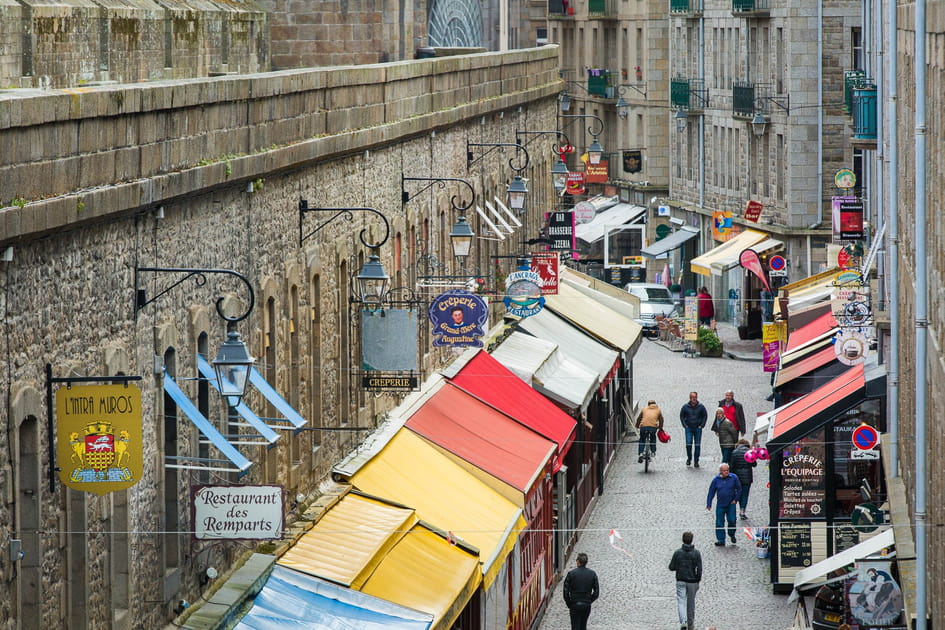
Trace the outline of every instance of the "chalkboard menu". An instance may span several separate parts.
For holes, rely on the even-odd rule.
[[[835,524],[833,529],[834,545],[833,553],[835,554],[850,548],[859,543],[859,533],[853,525],[849,524]]]
[[[812,564],[811,535],[810,525],[805,523],[787,523],[781,522],[779,526],[778,551],[782,568],[806,568]]]
[[[824,518],[825,482],[823,431],[822,429],[789,446],[780,457],[780,471],[782,480],[779,518]]]

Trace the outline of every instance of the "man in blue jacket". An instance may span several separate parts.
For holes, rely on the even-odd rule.
[[[716,518],[715,529],[717,541],[715,546],[725,546],[725,532],[724,527],[726,518],[728,522],[728,533],[732,544],[736,544],[735,530],[736,516],[736,506],[741,494],[741,484],[737,476],[730,474],[730,468],[728,464],[724,463],[719,466],[719,474],[715,476],[710,484],[707,499],[707,511],[711,510],[714,497],[716,501]]]
[[[707,411],[703,404],[699,401],[697,392],[690,392],[688,402],[682,406],[679,416],[681,423],[685,430],[685,439],[687,456],[686,465],[688,466],[694,462],[696,468],[698,468],[701,451],[701,443],[702,431],[707,421]]]

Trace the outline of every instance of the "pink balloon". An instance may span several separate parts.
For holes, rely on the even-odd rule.
[[[757,457],[754,451],[749,451],[744,454],[744,458],[747,463],[754,463]]]
[[[765,460],[769,460],[770,456],[766,448],[762,447],[758,447],[758,459]]]

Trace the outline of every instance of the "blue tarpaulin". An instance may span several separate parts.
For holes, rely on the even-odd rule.
[[[276,566],[265,585],[255,599],[253,606],[235,627],[235,630],[282,630],[286,629],[329,630],[428,630],[434,620],[431,615],[417,611],[286,568]]]

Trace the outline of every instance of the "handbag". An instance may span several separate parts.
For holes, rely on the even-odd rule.
[[[662,443],[667,443],[671,440],[671,436],[666,432],[662,429],[657,430],[657,436],[658,440]]]

